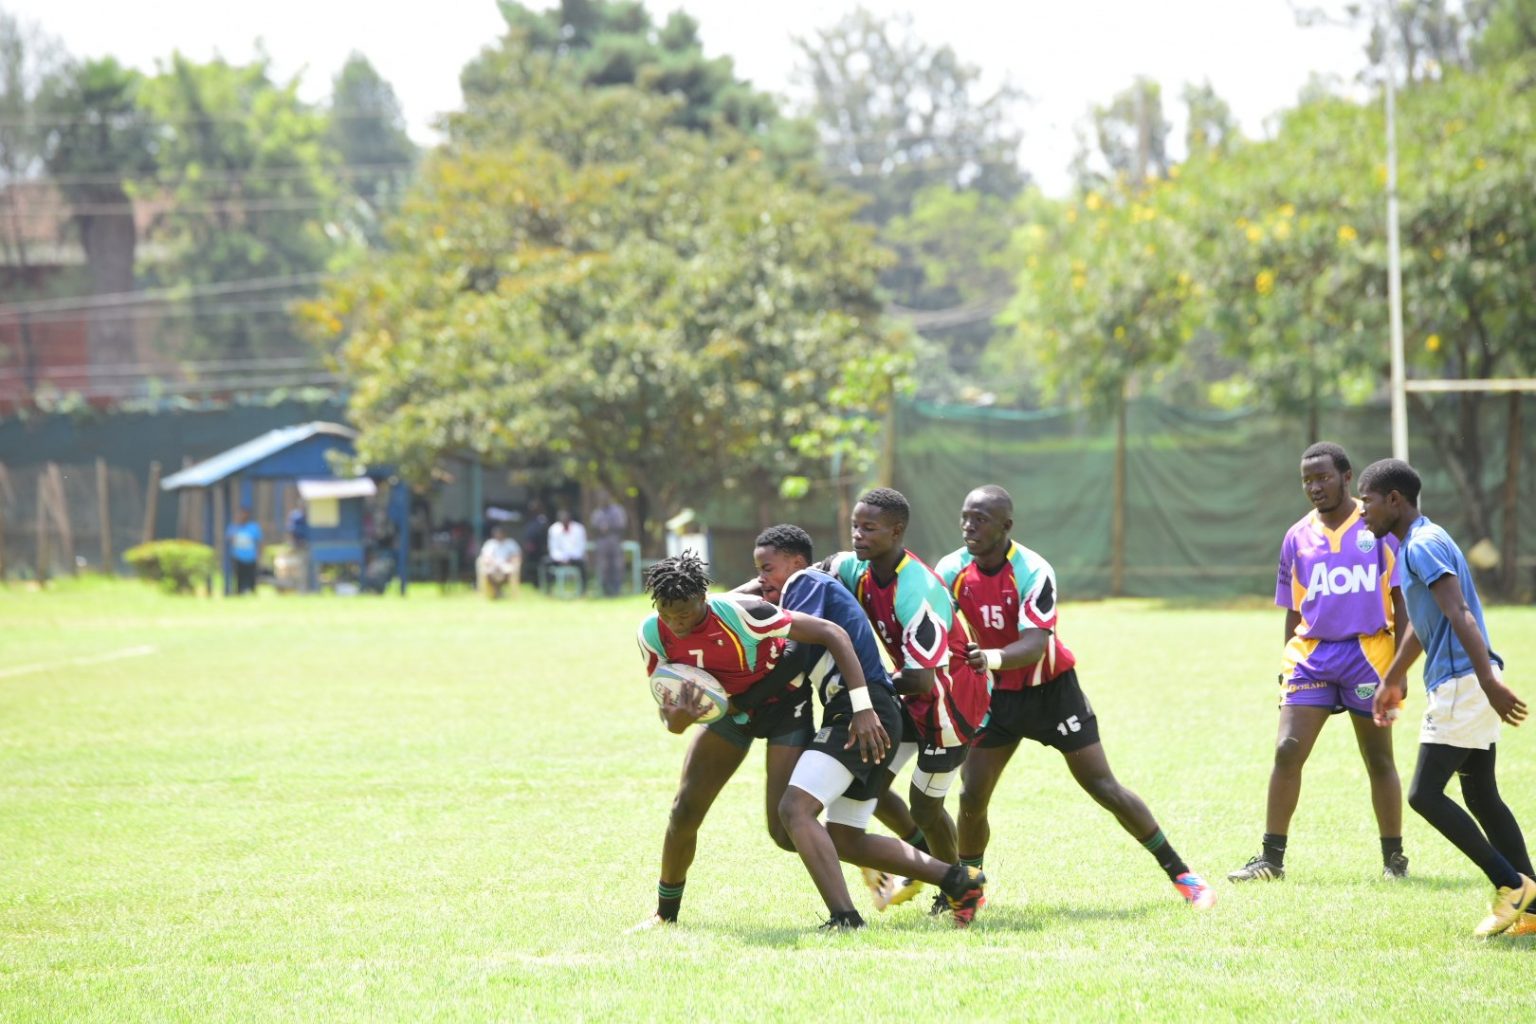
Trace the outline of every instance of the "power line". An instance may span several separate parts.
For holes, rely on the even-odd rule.
[[[144,363],[95,365],[87,364],[44,364],[32,368],[0,367],[0,380],[23,378],[30,375],[40,380],[53,377],[153,377],[170,374],[192,377],[215,373],[228,374],[233,371],[320,371],[324,369],[315,358],[293,356],[289,357],[193,361],[167,364]]]
[[[208,295],[235,294],[279,288],[318,284],[332,279],[333,275],[322,272],[312,272],[197,285],[189,288],[164,288],[101,294],[93,296],[38,300],[0,305],[0,316],[20,316],[33,313],[104,308],[161,300],[175,300]]]
[[[153,197],[122,203],[93,203],[47,202],[29,205],[27,209],[9,213],[5,216],[25,220],[58,220],[73,216],[101,216],[134,214],[147,205],[164,204],[163,213],[170,216],[200,213],[237,213],[292,212],[324,208],[337,204],[341,198],[298,197],[287,199],[255,199],[235,197],[219,198],[206,201],[183,201],[172,198]]]
[[[92,118],[30,115],[0,119],[0,129],[15,128],[50,128],[73,127],[120,129],[133,126],[149,128],[213,124],[242,124],[251,121],[249,114],[207,115],[180,117],[162,117],[139,111]],[[407,134],[400,121],[388,115],[373,113],[328,111],[313,108],[294,112],[311,114],[327,121],[370,121],[387,122],[399,129],[402,135]]]
[[[333,373],[315,373],[303,376],[276,376],[192,382],[167,381],[162,378],[147,378],[140,383],[128,383],[99,386],[68,387],[54,386],[66,393],[78,393],[86,397],[111,398],[143,397],[152,391],[167,395],[198,394],[228,391],[272,390],[287,387],[338,385],[342,383],[341,377]],[[28,393],[36,394],[35,387]]]
[[[220,303],[200,306],[181,302],[169,302],[163,305],[142,305],[118,309],[73,311],[26,315],[26,322],[31,326],[60,323],[106,323],[130,320],[177,319],[206,319],[237,314],[254,317],[290,312],[292,303],[301,300],[301,295],[290,298],[257,300],[245,302]],[[64,339],[37,339],[45,341],[61,341]]]
[[[206,169],[197,175],[198,181],[284,180],[313,176],[353,178],[416,167],[413,162],[388,162],[369,164],[343,164],[330,167],[311,167],[299,165],[277,165],[267,168]],[[187,180],[185,176],[169,176],[165,175],[139,176],[120,172],[105,171],[86,173],[50,174],[0,181],[0,188],[26,185],[95,184],[135,183],[177,185]]]

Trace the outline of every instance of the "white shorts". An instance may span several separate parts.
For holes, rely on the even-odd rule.
[[[1448,679],[1429,692],[1419,737],[1420,744],[1436,744],[1468,749],[1488,749],[1500,739],[1501,721],[1485,695],[1474,674]]]
[[[799,758],[788,784],[800,789],[818,800],[826,810],[826,819],[829,824],[840,824],[862,831],[866,829],[876,807],[877,800],[853,800],[843,794],[855,781],[853,773],[839,761],[819,751],[809,749]]]

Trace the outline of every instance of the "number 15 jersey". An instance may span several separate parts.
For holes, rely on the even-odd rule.
[[[1035,628],[1049,632],[1045,653],[1039,662],[1022,668],[1000,670],[994,673],[994,690],[1015,691],[1048,683],[1075,666],[1075,657],[1056,635],[1058,598],[1053,568],[1041,555],[1010,540],[1007,557],[999,568],[990,572],[983,570],[964,546],[944,557],[935,567],[983,648],[1003,648],[1019,639],[1025,629]]]

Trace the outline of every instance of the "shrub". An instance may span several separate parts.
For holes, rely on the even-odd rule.
[[[216,557],[213,549],[207,545],[187,540],[160,540],[139,545],[126,551],[123,557],[141,578],[158,581],[162,589],[170,593],[194,593],[197,579],[210,576],[215,568]]]

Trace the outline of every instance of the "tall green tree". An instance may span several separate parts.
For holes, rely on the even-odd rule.
[[[367,205],[366,216],[369,226],[377,222],[380,211],[397,199],[412,175],[419,151],[407,134],[404,115],[394,89],[362,54],[353,52],[334,79],[329,110],[328,139],[341,160],[341,176],[351,192]]]
[[[810,113],[819,134],[823,165],[832,178],[867,198],[860,217],[880,227],[882,240],[899,258],[881,277],[895,308],[926,340],[919,385],[925,395],[949,400],[987,390],[975,382],[981,353],[996,331],[994,317],[1008,300],[1010,274],[1000,271],[1001,244],[1015,224],[1012,201],[1028,181],[1017,160],[1021,134],[1015,114],[1022,95],[1009,84],[986,88],[978,68],[965,62],[949,46],[935,46],[918,37],[910,18],[883,18],[861,8],[795,42],[800,52],[799,74],[811,91]]]
[[[863,216],[880,226],[911,212],[915,198],[927,188],[941,186],[1012,199],[1028,180],[1017,162],[1021,133],[1013,113],[1022,95],[1008,83],[989,89],[983,86],[979,69],[963,61],[949,46],[933,46],[920,39],[909,18],[884,19],[860,7],[833,24],[796,40],[801,60],[800,74],[812,90],[810,113],[818,128],[824,163],[834,178],[870,199]]]
[[[1088,116],[1088,138],[1081,138],[1072,171],[1080,187],[1098,190],[1115,181],[1139,183],[1151,178],[1166,178],[1171,164],[1168,141],[1172,127],[1164,115],[1160,85],[1152,79],[1139,76],[1129,87],[1116,94],[1107,104],[1092,106]]]
[[[46,131],[39,99],[47,79],[67,58],[58,42],[27,23],[0,10],[0,204],[0,255],[4,265],[1,277],[7,297],[13,301],[37,295],[47,286],[33,271],[32,253],[41,218],[51,218],[52,210],[36,203],[36,195],[16,186],[36,178],[42,170]],[[26,316],[16,324],[18,353],[4,353],[4,362],[19,361],[28,391],[35,387],[38,356],[36,339]]]
[[[520,109],[520,98],[514,94],[521,84],[554,72],[584,90],[624,87],[670,100],[668,124],[704,134],[726,127],[752,138],[776,159],[791,162],[809,157],[813,140],[805,126],[782,117],[777,100],[738,77],[731,58],[705,56],[696,20],[677,10],[659,25],[642,3],[631,0],[562,0],[544,11],[514,0],[499,0],[509,30],[497,45],[486,49],[465,67],[460,76],[467,116],[457,121],[459,133],[495,125]]]
[[[92,295],[120,294],[134,291],[138,231],[130,189],[130,182],[154,175],[156,133],[137,102],[144,76],[108,57],[69,64],[50,76],[39,103],[46,116],[44,159],[48,174],[66,200],[86,258]],[[93,360],[132,360],[133,322],[120,316],[103,316],[88,320]]]
[[[517,465],[552,459],[573,477],[640,494],[658,518],[727,489],[764,499],[789,477],[824,474],[824,457],[841,446],[868,453],[869,429],[902,366],[897,339],[881,323],[875,278],[882,259],[868,228],[855,224],[851,197],[789,180],[749,139],[725,130],[704,134],[679,126],[675,103],[626,87],[584,88],[557,74],[507,100],[518,133],[488,145],[453,144],[434,156],[391,231],[389,244],[306,311],[352,381],[350,413],[364,458],[395,463],[420,480],[442,453],[467,452]]]
[[[149,229],[161,255],[140,270],[158,285],[183,289],[192,315],[186,341],[191,353],[251,358],[302,346],[281,299],[308,287],[340,243],[328,233],[336,201],[335,152],[328,144],[326,115],[297,98],[297,82],[274,83],[265,57],[243,66],[216,60],[201,64],[176,54],[140,89],[140,105],[161,128],[156,145],[157,177],[134,183],[134,196],[164,208]]]

